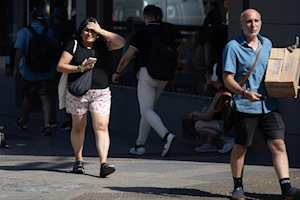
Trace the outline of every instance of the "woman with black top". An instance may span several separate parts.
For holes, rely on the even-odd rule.
[[[82,153],[83,149],[85,135],[85,131],[87,123],[87,111],[91,111],[92,123],[95,134],[96,145],[100,160],[101,167],[100,170],[100,177],[105,177],[115,171],[114,166],[107,163],[107,158],[110,144],[110,140],[108,128],[111,102],[111,93],[109,87],[109,82],[108,78],[109,74],[108,51],[116,50],[121,48],[124,46],[125,42],[124,38],[117,34],[104,30],[99,24],[95,18],[89,17],[82,22],[77,32],[76,39],[70,42],[66,47],[58,63],[57,71],[64,73],[68,73],[68,84],[73,82],[89,70],[92,70],[92,83],[90,89],[82,96],[73,96],[68,90],[66,97],[66,111],[72,115],[72,129],[70,137],[75,156],[75,162],[72,172],[81,174],[84,173],[84,169]],[[96,63],[87,63],[88,57],[93,57],[97,59]],[[73,48],[77,40],[77,47]]]
[[[193,111],[190,115],[190,119],[196,121],[194,127],[197,132],[203,135],[208,136],[208,140],[206,144],[205,144],[200,147],[195,148],[196,151],[201,153],[206,152],[214,152],[225,153],[229,152],[232,148],[234,143],[233,134],[233,130],[227,131],[229,132],[224,131],[224,126],[222,118],[222,112],[215,112],[215,106],[222,93],[229,90],[224,86],[222,75],[222,66],[221,62],[215,64],[209,67],[205,76],[206,78],[206,83],[215,87],[217,91],[213,99],[212,103],[208,106],[204,107],[201,112]],[[216,142],[220,139],[225,142],[222,149],[218,149]]]

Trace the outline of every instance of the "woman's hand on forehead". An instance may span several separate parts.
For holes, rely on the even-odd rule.
[[[95,22],[88,22],[88,24],[86,26],[87,29],[95,29],[100,28],[100,26],[97,21]]]

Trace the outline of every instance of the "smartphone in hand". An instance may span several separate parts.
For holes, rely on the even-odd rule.
[[[87,65],[95,64],[97,60],[97,58],[89,57],[86,63],[84,64]]]

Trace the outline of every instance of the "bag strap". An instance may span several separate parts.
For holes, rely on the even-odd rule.
[[[76,51],[77,47],[77,40],[74,40],[73,52],[73,56]]]
[[[261,51],[261,49],[260,49],[257,54],[256,57],[255,61],[250,69],[243,79],[239,84],[241,87],[243,86],[249,77],[251,73],[256,65],[257,61]]]

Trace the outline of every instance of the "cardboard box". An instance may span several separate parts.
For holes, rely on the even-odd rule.
[[[265,79],[265,84],[267,91],[269,97],[280,98],[292,98],[298,95],[298,91],[299,74],[300,62],[300,49],[295,49],[292,53],[286,48],[272,48],[267,69]]]

